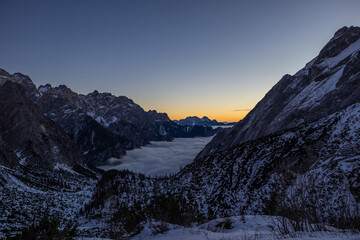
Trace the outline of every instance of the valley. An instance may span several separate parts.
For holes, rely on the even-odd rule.
[[[134,150],[128,151],[126,155],[120,159],[112,159],[109,165],[100,166],[99,168],[104,170],[117,169],[115,170],[127,169],[134,172],[137,172],[152,176],[158,176],[176,174],[182,168],[191,163],[196,156],[213,137],[196,137],[194,138],[176,138],[170,142],[150,142],[150,144]]]
[[[310,240],[315,239],[360,239],[360,27],[346,26],[337,30],[314,58],[306,63],[294,74],[285,74],[251,110],[251,97],[239,103],[234,98],[251,91],[251,79],[242,85],[243,89],[236,89],[237,83],[233,82],[234,91],[221,89],[217,86],[227,86],[228,66],[216,76],[205,75],[216,82],[199,83],[187,78],[191,63],[201,50],[215,51],[218,47],[207,49],[202,41],[191,51],[182,45],[175,44],[178,52],[162,61],[152,57],[147,67],[139,68],[143,60],[163,49],[169,50],[167,45],[174,40],[168,34],[166,44],[156,43],[149,53],[144,50],[147,45],[136,41],[150,41],[158,35],[148,30],[146,37],[130,41],[137,46],[128,56],[141,55],[137,60],[130,58],[121,63],[137,62],[130,67],[123,70],[128,78],[110,87],[123,87],[126,96],[120,95],[118,91],[111,92],[92,90],[88,93],[72,89],[91,89],[91,79],[83,78],[72,85],[70,80],[77,78],[68,73],[69,83],[53,86],[51,77],[47,83],[34,84],[41,81],[22,73],[11,73],[6,69],[0,69],[0,239],[150,239],[203,239],[207,240],[284,239]],[[161,66],[161,73],[168,70],[165,63],[182,60],[182,54],[188,51],[197,53],[191,58],[185,58],[187,65],[167,79],[158,72],[152,72],[153,68]],[[247,61],[253,65],[252,72],[263,72],[266,79],[273,73],[257,62],[262,59],[240,53],[242,60],[233,62],[244,67],[238,72],[246,71]],[[195,79],[213,69],[217,64],[210,64],[203,68],[198,67]],[[153,102],[163,109],[172,104],[171,115],[148,107]],[[118,50],[118,45],[105,42],[103,52]],[[104,78],[111,75],[103,65],[97,69]],[[267,37],[247,41],[252,44],[269,41]],[[136,86],[140,78],[136,76],[144,71],[148,75]],[[124,32],[124,38],[137,33],[132,29]],[[158,22],[155,29],[178,29],[170,25],[157,28]],[[163,88],[153,92],[152,84],[158,84]],[[178,25],[184,24],[185,18],[175,18]],[[130,98],[135,90],[143,97]],[[140,22],[154,21],[155,17],[151,16]],[[196,61],[222,59],[216,56]],[[198,40],[192,38],[182,42],[188,44]],[[97,89],[105,89],[100,78]],[[108,14],[109,19],[117,18],[119,14]],[[109,35],[95,33],[100,39]],[[175,99],[178,93],[182,93],[182,99]],[[221,118],[210,119],[210,113]],[[226,52],[232,53],[235,47],[230,47]],[[97,63],[111,61],[94,59]],[[97,43],[87,49],[96,49]],[[285,63],[282,72],[288,71]],[[199,116],[192,114],[195,108]],[[93,65],[82,64],[90,69]],[[182,82],[173,80],[181,77]],[[121,48],[124,52],[128,45]]]

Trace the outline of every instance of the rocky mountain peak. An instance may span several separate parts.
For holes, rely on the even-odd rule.
[[[10,78],[11,76],[12,75],[5,70],[0,68],[0,77],[3,78]]]
[[[335,32],[334,36],[323,48],[320,52],[316,62],[319,62],[326,58],[330,58],[336,56],[342,52],[345,49],[351,45],[351,44],[360,39],[360,27],[353,27],[355,26],[347,27],[346,26],[342,28]]]
[[[23,163],[19,162],[21,164],[27,163],[43,167],[51,167],[58,163],[62,163],[71,166],[78,163],[82,163],[83,159],[80,153],[74,143],[62,129],[52,121],[45,117],[39,108],[29,97],[38,93],[28,93],[29,82],[20,81],[23,85],[16,82],[22,77],[26,81],[28,77],[20,74],[14,74],[11,81],[6,81],[0,88],[0,102],[2,106],[0,110],[0,134],[3,140],[9,148],[14,150]],[[14,161],[12,159],[9,164],[13,165]]]
[[[152,119],[154,119],[160,121],[170,121],[170,119],[167,114],[168,113],[159,113],[155,110],[149,110],[147,113],[148,117]]]
[[[0,85],[9,80],[19,84],[22,85],[28,95],[32,101],[36,101],[35,100],[39,95],[39,93],[36,87],[28,76],[20,73],[17,73],[11,74],[6,71],[2,69],[0,69]]]

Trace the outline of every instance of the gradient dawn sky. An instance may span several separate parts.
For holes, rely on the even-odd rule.
[[[205,115],[221,121],[238,121],[249,111],[284,74],[293,74],[314,57],[339,28],[345,26],[360,25],[360,1],[342,0],[281,1],[197,0],[92,1],[56,1],[50,0],[32,1],[0,0],[0,66],[11,73],[21,72],[30,76],[37,86],[48,82],[54,86],[65,84],[73,90],[80,93],[89,93],[96,89],[101,92],[110,92],[116,95],[124,95],[132,99],[146,110],[152,109],[169,114],[170,118],[177,119],[195,115],[201,117]]]

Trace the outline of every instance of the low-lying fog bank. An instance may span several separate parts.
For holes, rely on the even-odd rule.
[[[99,168],[106,170],[115,169],[119,170],[124,169],[128,169],[132,171],[144,173],[151,176],[169,174],[178,172],[180,168],[192,162],[195,157],[213,137],[197,137],[195,138],[177,138],[171,142],[151,142],[151,145],[146,145],[141,148],[130,151],[127,151],[127,155],[120,159],[111,159],[110,161],[111,165],[103,166]]]

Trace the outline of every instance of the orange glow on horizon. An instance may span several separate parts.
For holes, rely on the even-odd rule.
[[[189,113],[171,112],[167,112],[168,115],[171,120],[177,120],[184,119],[187,117],[192,116],[196,116],[200,118],[204,117],[205,116],[211,119],[212,120],[216,120],[219,122],[237,122],[241,120],[247,115],[250,110],[242,111],[236,111],[230,112],[224,113],[226,112],[211,113],[207,113],[203,112],[199,113]]]
[[[160,100],[154,104],[150,105],[150,101],[140,102],[140,106],[144,106],[145,111],[151,110],[155,110],[160,113],[167,113],[167,114],[171,120],[176,120],[185,119],[186,117],[195,116],[201,118],[205,116],[212,120],[216,120],[219,122],[237,122],[243,119],[251,110],[255,106],[254,101],[249,100],[241,104],[237,104],[235,100],[230,100],[225,103],[221,102],[225,98],[215,98],[211,101],[205,100],[199,96],[198,100],[194,102],[191,98],[185,98],[180,101],[176,99],[172,98],[168,98],[167,101]]]

